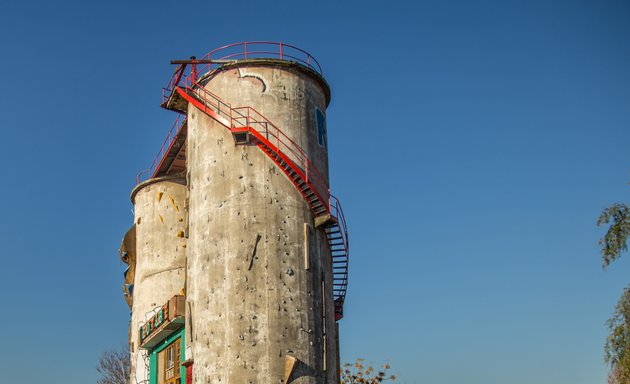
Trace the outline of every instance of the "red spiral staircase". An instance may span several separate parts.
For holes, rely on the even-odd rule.
[[[248,106],[235,107],[198,84],[198,79],[216,69],[216,65],[241,59],[269,57],[295,62],[321,75],[321,70],[316,60],[307,53],[295,47],[281,43],[259,42],[249,42],[229,45],[213,51],[199,60],[193,59],[175,63],[180,63],[168,84],[163,90],[163,100],[162,107],[186,115],[189,103],[218,122],[231,132],[237,145],[256,145],[283,171],[305,199],[314,215],[316,225],[324,228],[331,253],[333,272],[333,290],[336,320],[343,318],[343,305],[347,289],[348,277],[349,247],[347,226],[339,200],[331,194],[328,184],[302,149],[273,123],[256,110]],[[186,151],[187,119],[181,115],[176,121],[163,144],[151,167],[138,175],[137,181],[147,178],[179,173],[185,169]],[[217,54],[222,54],[218,59],[213,59]]]

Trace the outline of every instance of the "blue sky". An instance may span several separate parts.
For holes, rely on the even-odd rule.
[[[39,383],[62,378],[65,383],[95,382],[98,354],[126,341],[129,312],[120,293],[123,267],[117,260],[117,248],[132,219],[129,197],[136,173],[150,164],[174,119],[173,113],[159,109],[161,90],[173,70],[168,60],[202,55],[216,47],[236,41],[269,40],[295,44],[316,56],[333,91],[327,119],[333,193],[341,197],[351,229],[351,277],[345,316],[341,323],[342,359],[349,362],[360,356],[377,364],[390,362],[401,383],[442,384],[586,384],[607,382],[603,354],[605,323],[630,275],[629,255],[602,273],[596,242],[603,232],[594,225],[600,210],[614,201],[630,201],[630,5],[624,1],[347,1],[189,2],[183,5],[160,1],[4,2],[0,15],[1,124],[0,158],[3,162],[0,289],[4,292],[2,324],[5,348],[0,348],[2,382]]]

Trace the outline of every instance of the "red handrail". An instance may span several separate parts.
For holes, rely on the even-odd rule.
[[[144,170],[137,174],[136,179],[136,183],[139,183],[148,179],[155,176],[155,172],[165,156],[178,133],[187,121],[187,118],[182,116],[178,116],[173,124],[166,137],[160,149],[154,159],[150,167]],[[180,125],[180,120],[182,121]]]
[[[270,143],[274,144],[280,153],[288,154],[290,159],[304,171],[304,177],[306,182],[314,185],[319,193],[324,195],[327,204],[329,202],[330,194],[329,185],[316,167],[312,163],[303,149],[273,123],[252,107],[238,107],[233,109],[232,127],[236,128],[241,127],[250,127],[256,130],[267,139]],[[234,117],[235,113],[240,113],[240,117]],[[241,113],[244,109],[247,113]]]
[[[327,211],[330,211],[330,190],[327,182],[320,172],[312,163],[302,148],[267,118],[250,106],[234,107],[220,97],[199,85],[188,75],[184,73],[186,66],[180,66],[175,72],[164,91],[164,103],[167,103],[174,89],[178,86],[200,99],[205,107],[211,110],[216,119],[228,129],[247,127],[256,131],[265,138],[300,168],[306,181],[315,187],[316,191],[326,205]]]
[[[200,76],[212,71],[227,61],[243,59],[262,58],[274,58],[287,61],[292,61],[312,70],[320,75],[323,75],[322,68],[316,58],[306,51],[292,45],[280,42],[262,41],[255,41],[251,42],[242,42],[226,45],[213,50],[204,56],[199,60],[208,60],[212,61],[211,63],[196,65],[195,72]],[[179,83],[179,78],[171,78],[171,80],[165,89],[172,89],[171,86]],[[187,65],[183,64],[177,68],[176,73],[181,69],[183,70]],[[197,80],[197,76],[193,76],[193,80]]]
[[[340,296],[344,297],[347,289],[348,272],[349,262],[349,245],[347,225],[344,213],[341,206],[340,201],[335,196],[331,195],[331,200],[330,198],[331,205],[330,214],[337,218],[337,223],[339,227],[340,231],[341,239],[345,253],[346,261],[344,274],[343,278],[343,282],[338,292]]]
[[[203,59],[210,60],[250,59],[253,58],[278,58],[281,60],[294,61],[309,68],[322,75],[322,69],[319,63],[310,53],[295,46],[281,42],[263,41],[253,41],[249,42],[240,42],[227,45],[214,49],[203,57]]]

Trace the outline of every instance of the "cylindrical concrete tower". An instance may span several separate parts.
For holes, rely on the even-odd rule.
[[[188,110],[188,170],[190,210],[190,238],[188,252],[187,299],[191,309],[192,338],[190,342],[194,364],[194,383],[281,383],[285,378],[285,365],[298,361],[300,366],[294,373],[296,383],[335,383],[337,373],[334,309],[332,291],[332,271],[326,235],[323,230],[314,227],[314,214],[298,189],[266,153],[255,145],[236,145],[231,131],[190,103]],[[327,143],[318,140],[317,118],[322,119],[328,100],[329,91],[323,79],[313,72],[298,65],[276,60],[240,60],[202,78],[200,85],[234,105],[250,106],[281,128],[288,138],[302,148],[327,181]]]
[[[132,311],[130,327],[131,383],[149,382],[149,350],[140,350],[140,327],[146,323],[164,303],[176,295],[182,295],[185,283],[186,245],[187,240],[185,236],[187,215],[186,206],[187,189],[185,179],[181,177],[164,177],[149,180],[138,185],[132,192],[131,197],[134,208],[136,253],[134,282],[132,289]]]
[[[120,256],[130,265],[125,280],[124,293],[132,308],[130,339],[132,366],[131,383],[156,384],[277,384],[337,384],[339,376],[337,321],[341,318],[347,283],[348,246],[346,226],[341,207],[329,191],[327,137],[325,114],[331,92],[316,61],[306,52],[282,43],[239,43],[221,48],[201,58],[173,62],[180,65],[165,89],[163,107],[186,116],[168,136],[151,168],[145,173],[153,178],[137,186],[132,193],[136,222],[124,240]]]

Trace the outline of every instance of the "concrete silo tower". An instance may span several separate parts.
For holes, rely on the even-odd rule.
[[[345,222],[338,200],[330,194],[325,113],[331,95],[316,59],[300,49],[280,43],[256,42],[235,44],[214,50],[202,58],[172,62],[179,65],[164,92],[163,106],[182,115],[147,174],[151,178],[134,188],[136,224],[121,247],[130,266],[124,290],[132,307],[130,342],[132,349],[132,382],[152,383],[338,383],[338,322],[342,316],[347,281],[348,243]]]

